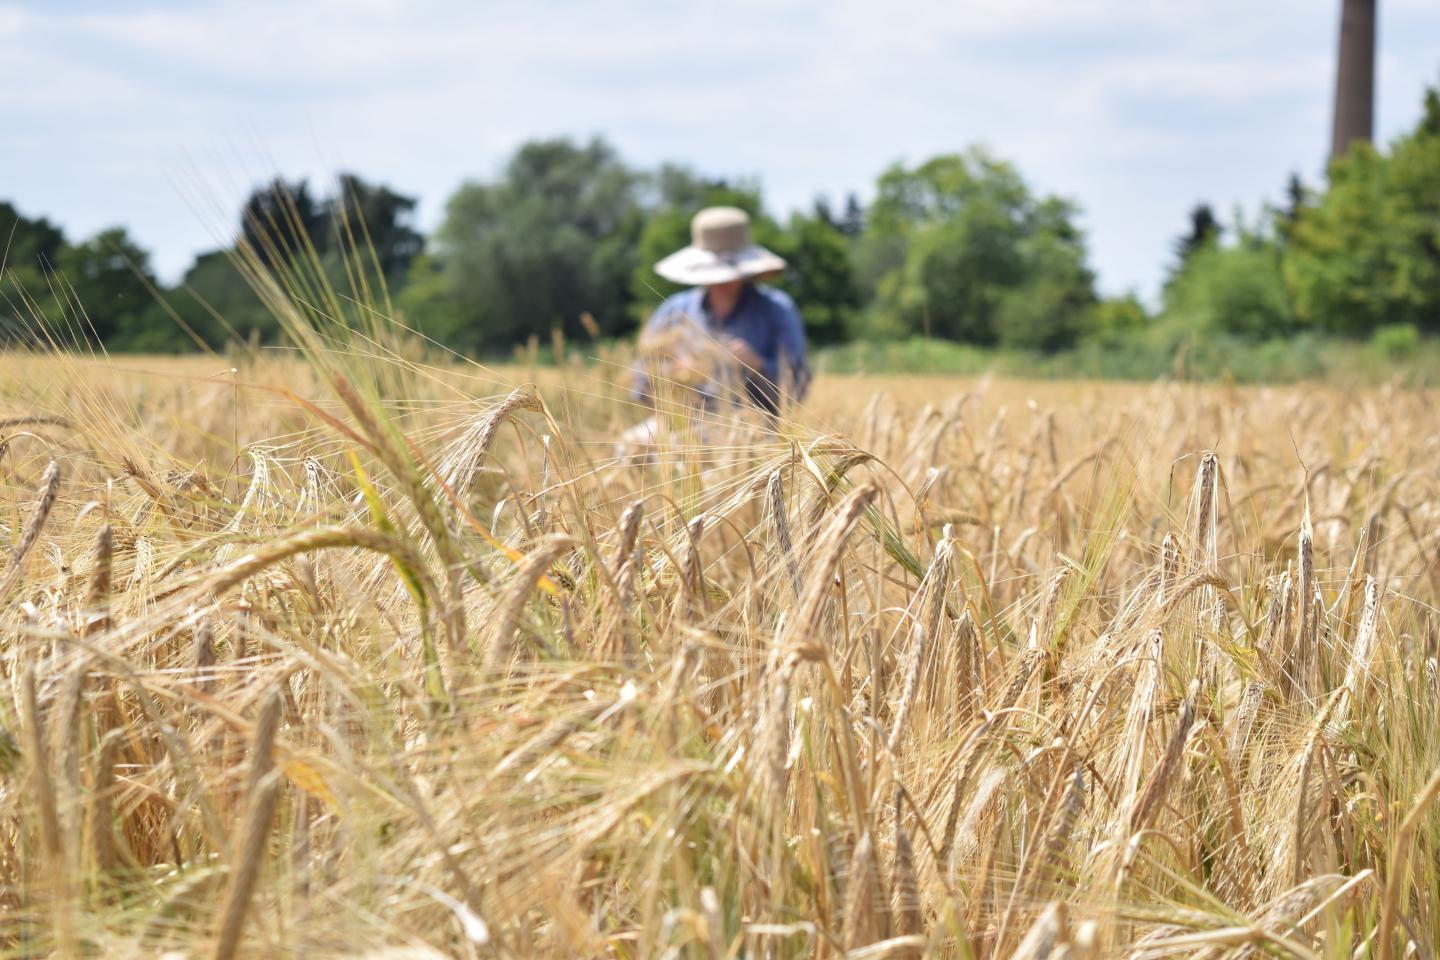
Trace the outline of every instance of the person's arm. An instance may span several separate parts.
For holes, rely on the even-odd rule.
[[[807,391],[812,376],[808,365],[803,322],[800,312],[791,299],[787,296],[783,302],[782,319],[779,332],[779,344],[790,371],[793,387],[794,399],[802,401]]]

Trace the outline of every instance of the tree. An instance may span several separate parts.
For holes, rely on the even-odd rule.
[[[1290,232],[1298,221],[1302,212],[1311,199],[1311,195],[1298,173],[1292,173],[1286,183],[1286,191],[1285,206],[1276,213],[1277,224],[1282,238],[1288,238]]]
[[[277,177],[267,184],[252,190],[241,211],[241,236],[245,244],[253,250],[263,264],[272,269],[287,265],[310,247],[321,254],[328,248],[327,207],[313,198],[306,180],[287,182]]]
[[[1094,274],[1087,266],[1083,237],[1074,223],[1076,209],[1066,201],[1051,197],[1040,202],[1035,209],[1035,225],[1020,242],[1019,254],[1025,269],[1024,278],[1000,300],[998,339],[1002,346],[1031,349],[1052,350],[1068,347],[1085,331],[1097,300],[1094,290]]]
[[[292,271],[301,287],[317,284],[321,275],[346,303],[351,297],[381,304],[380,287],[402,287],[410,264],[423,251],[424,237],[412,227],[416,200],[351,173],[339,174],[334,194],[316,199],[306,180],[288,181],[279,176],[250,193],[241,211],[237,246],[199,255],[179,290],[177,311],[209,342],[216,345],[235,335],[272,342],[280,337],[279,325],[231,260],[237,251],[251,250],[265,268],[282,273]],[[308,268],[295,270],[303,262]]]
[[[911,170],[897,164],[880,177],[860,257],[863,281],[874,278],[878,309],[892,317],[902,330],[983,344],[1051,350],[1068,344],[1079,334],[1095,298],[1081,231],[1075,226],[1075,207],[1055,197],[1035,198],[1014,168],[977,148],[965,153],[937,157]]]
[[[1199,247],[1188,258],[1183,269],[1166,289],[1165,310],[1167,318],[1185,329],[1206,333],[1225,333],[1253,340],[1271,339],[1294,332],[1299,327],[1284,280],[1281,249],[1272,236],[1262,230],[1249,231],[1237,226],[1235,243],[1224,245],[1215,240]]]
[[[247,244],[268,268],[285,270],[306,259],[344,296],[350,296],[357,268],[371,287],[380,279],[397,285],[423,246],[423,238],[412,225],[415,200],[351,174],[341,174],[335,195],[316,201],[305,180],[290,182],[278,177],[250,192],[241,211],[236,246],[199,255],[179,286],[165,298],[182,322],[176,323],[155,295],[159,285],[149,265],[149,255],[121,227],[111,228],[81,243],[68,244],[59,228],[45,220],[25,219],[12,205],[0,202],[0,233],[10,242],[7,268],[27,296],[12,298],[16,308],[4,318],[9,329],[24,329],[41,320],[53,330],[68,329],[73,336],[96,337],[112,350],[170,351],[193,348],[196,336],[215,346],[235,335],[273,341],[279,337],[278,324],[231,260]]]
[[[464,350],[501,348],[559,326],[571,335],[581,333],[580,314],[589,311],[605,333],[622,332],[628,325],[627,284],[634,266],[642,218],[638,179],[598,137],[582,146],[565,139],[530,142],[519,148],[496,183],[466,182],[449,199],[445,218],[435,236],[434,261],[427,261],[422,269],[441,272],[438,283],[433,276],[400,302],[411,319],[427,333]]]
[[[1440,89],[1434,88],[1427,88],[1424,96],[1422,117],[1416,135],[1425,136],[1440,136]]]
[[[25,296],[6,296],[1,301],[14,308],[3,324],[12,331],[25,330],[25,340],[37,334],[36,323],[44,325],[47,335],[66,341],[98,341],[110,349],[132,349],[131,339],[162,321],[169,324],[154,294],[159,285],[150,267],[149,253],[140,247],[122,227],[111,227],[80,243],[70,244],[61,229],[44,218],[26,219],[10,203],[0,203],[0,251],[7,242],[6,271]]]
[[[836,228],[838,224],[832,210],[828,199],[821,194],[813,200],[813,219],[819,221],[828,227]]]
[[[413,226],[417,199],[394,192],[384,184],[373,184],[352,173],[342,173],[338,178],[336,195],[325,202],[323,209],[328,246],[358,253],[360,261],[368,263],[372,254],[387,282],[394,283],[402,280],[412,261],[424,250],[424,238]]]
[[[838,226],[843,235],[854,239],[864,231],[864,211],[858,197],[853,191],[847,194],[844,214]]]
[[[279,338],[279,324],[232,261],[233,251],[222,249],[200,254],[170,296],[170,304],[185,324],[207,343],[218,346],[233,338],[247,339],[253,336],[268,343]],[[151,334],[169,347],[156,346],[151,349],[182,349],[190,340],[184,330],[172,324],[163,334],[156,332]]]
[[[848,243],[844,235],[818,211],[814,217],[794,213],[785,229],[774,241],[775,251],[786,259],[788,268],[776,284],[791,294],[800,310],[808,338],[819,344],[835,343],[845,338],[849,330],[851,317],[860,304],[859,292],[855,282]]]
[[[1144,305],[1132,291],[1118,297],[1108,297],[1097,302],[1092,310],[1087,326],[1087,333],[1107,340],[1123,340],[1144,331],[1150,324],[1151,318]]]
[[[171,322],[161,312],[155,296],[158,283],[149,265],[149,254],[138,246],[122,227],[112,227],[77,245],[63,247],[59,256],[60,271],[89,322],[88,332],[108,347],[125,350],[133,345],[126,341],[147,340],[147,329],[154,324]]]
[[[25,268],[51,270],[55,264],[64,241],[63,231],[44,217],[37,219],[26,218],[10,201],[0,201],[0,266],[10,270]]]
[[[1201,250],[1217,243],[1222,232],[1222,228],[1211,207],[1206,203],[1199,203],[1190,212],[1190,226],[1188,232],[1177,239],[1174,245],[1176,263],[1171,269],[1169,283],[1182,274],[1191,258]]]
[[[740,196],[746,203],[758,204],[760,193],[758,185],[744,179],[733,183],[728,178],[703,176],[688,166],[667,162],[654,172],[642,176],[642,202],[648,213],[666,210],[693,211],[709,204],[716,194]]]
[[[36,320],[52,321],[63,316],[64,311],[50,291],[50,276],[55,268],[65,239],[61,229],[43,217],[36,219],[28,218],[9,202],[0,201],[0,339],[7,340],[16,337],[27,339]],[[31,312],[39,310],[38,318]]]
[[[1412,324],[1423,331],[1440,332],[1440,131],[1440,119],[1432,123],[1429,111],[1416,130],[1396,141],[1387,156],[1367,144],[1357,144],[1331,165],[1329,189],[1304,209],[1289,234],[1284,270],[1300,319],[1323,332],[1363,337],[1385,324]]]

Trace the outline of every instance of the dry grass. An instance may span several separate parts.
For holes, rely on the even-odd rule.
[[[643,464],[613,460],[613,437],[637,416],[606,369],[571,367],[517,392],[528,373],[418,363],[372,336],[330,342],[296,333],[301,356],[113,362],[54,354],[0,357],[3,692],[0,703],[0,956],[816,956],[897,957],[1432,956],[1440,920],[1436,602],[1440,599],[1440,462],[1430,397],[1414,393],[830,379],[778,430],[736,414],[671,420],[667,445]]]

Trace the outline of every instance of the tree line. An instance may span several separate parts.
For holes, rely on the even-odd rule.
[[[1432,89],[1426,93],[1418,126],[1381,151],[1367,142],[1356,142],[1330,164],[1325,187],[1314,191],[1292,177],[1283,203],[1266,207],[1252,223],[1237,214],[1230,226],[1222,226],[1205,205],[1193,212],[1191,230],[1179,243],[1176,268],[1164,287],[1162,313],[1156,324],[1257,339],[1308,333],[1346,337],[1389,336],[1396,342],[1440,331],[1440,93]]]
[[[1352,338],[1383,334],[1398,343],[1440,330],[1440,97],[1431,90],[1418,126],[1384,150],[1360,142],[1330,164],[1327,183],[1311,189],[1293,177],[1283,202],[1225,224],[1203,204],[1178,242],[1157,312],[1133,296],[1099,297],[1074,203],[1033,189],[1013,165],[979,147],[882,172],[867,206],[850,194],[836,210],[825,198],[782,219],[766,208],[758,182],[712,177],[676,164],[645,171],[631,166],[604,140],[541,139],[521,146],[494,178],[464,182],[449,198],[440,226],[426,238],[415,227],[416,199],[354,174],[342,174],[330,194],[319,195],[308,182],[277,179],[253,189],[237,216],[233,243],[198,256],[178,284],[168,287],[155,277],[147,251],[121,226],[72,242],[57,225],[0,201],[6,277],[0,311],[12,337],[44,325],[69,329],[114,350],[173,352],[240,339],[278,341],[279,328],[232,262],[241,249],[277,270],[305,263],[345,288],[360,261],[376,288],[383,281],[394,316],[441,344],[472,354],[503,352],[535,335],[624,337],[674,288],[651,272],[652,263],[687,242],[689,217],[701,206],[730,203],[751,212],[756,240],[787,258],[791,267],[777,282],[800,303],[809,335],[816,344],[930,337],[1001,349],[1041,352],[1211,336],[1267,341],[1306,332]]]

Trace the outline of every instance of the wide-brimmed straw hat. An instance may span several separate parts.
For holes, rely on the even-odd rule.
[[[659,275],[675,283],[704,286],[752,278],[781,271],[787,266],[784,259],[751,241],[749,217],[742,209],[722,206],[703,209],[694,216],[691,223],[692,244],[659,261],[654,268]]]

